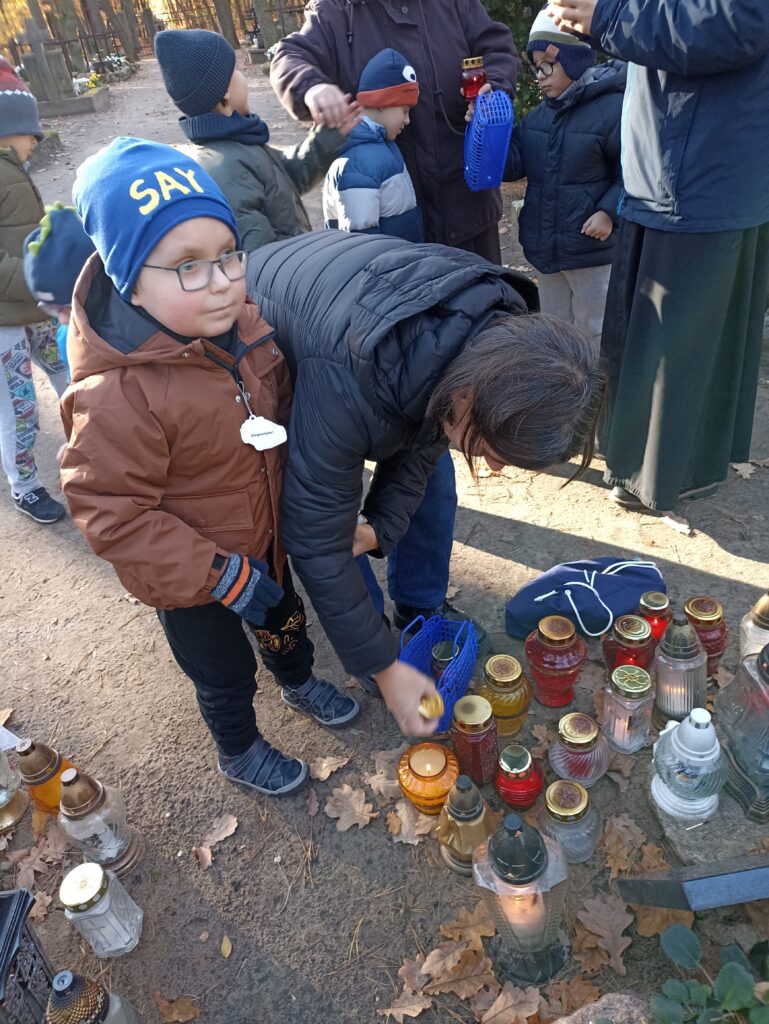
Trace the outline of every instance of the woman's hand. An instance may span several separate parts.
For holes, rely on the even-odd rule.
[[[380,546],[373,528],[367,521],[357,523],[354,535],[352,551],[353,557],[375,550]]]
[[[379,686],[382,696],[403,734],[408,737],[425,737],[431,735],[437,727],[439,719],[424,719],[418,711],[420,701],[423,696],[434,695],[437,691],[433,680],[411,666],[399,661],[395,662],[374,676]]]
[[[607,240],[610,236],[613,230],[613,222],[610,216],[603,211],[598,211],[590,216],[582,226],[581,233],[601,241]]]
[[[467,112],[465,116],[465,122],[470,123],[474,114],[475,108],[475,102],[473,99],[468,106]],[[488,82],[480,88],[478,96],[490,93],[493,91],[492,87]]]
[[[586,35],[590,35],[592,19],[598,0],[549,0],[547,12],[553,19],[557,27],[564,31]]]
[[[350,115],[350,108],[357,105],[350,94],[345,94],[335,85],[327,83],[310,88],[305,97],[305,102],[315,123],[324,125],[330,128],[341,128]]]

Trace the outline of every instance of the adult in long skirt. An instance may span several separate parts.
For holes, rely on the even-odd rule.
[[[726,477],[730,463],[749,459],[769,269],[769,2],[760,0],[553,0],[548,7],[560,27],[589,36],[597,47],[630,63],[623,113],[623,195],[619,205],[622,221],[609,288],[602,344],[610,376],[611,413],[603,443],[613,499],[624,507],[670,510],[680,498],[710,495]]]

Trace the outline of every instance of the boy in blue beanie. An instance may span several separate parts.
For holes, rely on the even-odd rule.
[[[208,172],[220,187],[235,214],[243,248],[247,251],[312,230],[301,196],[318,184],[356,120],[357,106],[350,103],[347,120],[340,130],[322,127],[311,131],[305,141],[286,152],[268,145],[269,128],[259,116],[250,112],[247,79],[236,66],[236,52],[220,34],[199,29],[161,31],[155,36],[154,47],[168,94],[183,115],[179,120],[181,130],[192,145],[184,147],[186,152]]]
[[[356,98],[362,109],[362,121],[352,131],[340,155],[331,166],[324,181],[323,204],[325,226],[342,230],[389,234],[414,242],[423,241],[422,225],[414,188],[402,155],[394,140],[409,123],[409,111],[418,102],[419,90],[416,73],[406,58],[393,49],[384,49],[375,55],[363,69]]]
[[[358,703],[315,675],[303,604],[294,589],[280,537],[278,520],[283,454],[291,396],[289,372],[256,305],[245,300],[246,253],[240,248],[237,224],[223,194],[202,168],[171,147],[132,138],[118,138],[79,167],[73,191],[76,208],[96,249],[79,278],[73,299],[68,348],[72,383],[61,404],[68,444],[62,464],[63,487],[73,518],[94,550],[112,564],[125,588],[156,610],[176,661],[195,686],[200,710],[217,744],[219,769],[227,779],[271,796],[295,791],[307,779],[307,764],[272,747],[257,731],[253,708],[256,662],[243,625],[255,632],[265,666],[276,675],[286,706],[331,728],[349,724],[359,713]]]

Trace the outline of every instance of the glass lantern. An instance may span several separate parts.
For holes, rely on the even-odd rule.
[[[476,786],[468,776],[461,774],[450,791],[447,801],[441,811],[435,831],[439,842],[442,857],[451,869],[461,875],[472,876],[472,855],[476,847],[489,837],[495,828],[498,816],[492,813]]]
[[[698,596],[690,599],[684,604],[684,611],[697,632],[707,655],[707,673],[709,677],[715,676],[719,664],[728,646],[729,629],[724,618],[721,604],[712,597]]]
[[[739,635],[739,655],[741,660],[750,655],[759,653],[769,642],[769,592],[766,592],[741,619]]]
[[[58,813],[60,796],[60,776],[66,769],[75,767],[70,761],[63,757],[54,749],[42,743],[26,738],[19,741],[16,748],[22,778],[28,789],[30,797],[36,809],[52,816]]]
[[[534,804],[544,788],[545,782],[544,774],[539,762],[533,759],[530,752],[522,745],[517,743],[506,745],[500,753],[497,773],[494,784],[497,792],[503,801],[516,810],[526,810]]]
[[[563,900],[566,888],[567,870],[566,858],[560,845],[525,823],[517,813],[509,813],[493,836],[477,848],[473,856],[473,878],[495,922],[507,957],[506,971],[519,983],[541,985],[564,968],[568,954],[568,945],[561,929]]]
[[[0,835],[13,829],[26,813],[30,801],[28,795],[21,786],[21,776],[19,771],[11,767],[6,752],[0,749]]]
[[[588,791],[578,783],[560,779],[549,786],[545,794],[545,805],[540,814],[540,832],[561,844],[568,863],[584,863],[594,854],[601,835],[601,820],[597,810],[590,801]]]
[[[102,957],[114,957],[130,952],[138,943],[142,931],[143,911],[131,898],[112,871],[107,871],[100,865],[86,862],[71,870],[61,882],[59,897],[65,909],[65,916],[75,929],[88,941],[96,955]]]
[[[610,631],[604,634],[602,641],[603,656],[609,675],[620,665],[631,665],[646,669],[650,666],[654,655],[655,642],[652,636],[650,624],[645,619],[635,615],[621,615],[616,618]]]
[[[110,867],[119,877],[134,869],[141,858],[142,844],[139,835],[127,824],[125,806],[122,796],[118,790],[105,785],[83,772],[70,768],[62,773],[59,824],[72,843],[85,854],[86,859]]]
[[[453,717],[450,732],[455,751],[462,772],[467,775],[478,785],[486,784],[494,779],[499,753],[497,727],[490,703],[484,698],[473,694],[461,698],[454,704]]]
[[[551,744],[548,753],[550,764],[554,772],[561,778],[577,782],[587,788],[596,783],[607,771],[611,755],[605,736],[601,734],[596,721],[584,713],[572,713],[562,717],[558,724],[558,734]]]
[[[654,698],[650,675],[642,668],[624,664],[613,671],[610,684],[605,691],[601,729],[611,747],[621,753],[632,753],[642,748],[648,742]]]
[[[534,694],[538,702],[546,706],[558,707],[566,705],[574,699],[574,685],[586,661],[587,651],[584,640],[576,634],[574,625],[566,617],[554,615],[543,618],[536,629],[526,639],[524,648],[529,664],[534,685]]]
[[[516,735],[520,730],[526,717],[532,698],[531,686],[523,671],[518,659],[506,654],[497,654],[488,659],[485,665],[483,681],[476,687],[478,695],[489,701],[496,721],[499,736],[504,738]]]
[[[434,742],[426,741],[409,748],[400,758],[398,770],[399,782],[405,797],[422,813],[430,815],[439,814],[448,796],[460,773],[458,761],[453,752]]]
[[[716,695],[715,707],[724,750],[728,760],[727,790],[743,807],[748,818],[763,823],[769,822],[769,644],[757,655],[750,655],[742,660],[734,681]]]
[[[656,686],[653,721],[657,728],[662,728],[669,719],[680,721],[685,718],[694,707],[706,707],[707,697],[707,656],[695,629],[684,615],[675,615],[656,649],[654,667],[656,678]]]
[[[660,641],[667,627],[672,620],[673,614],[668,596],[661,592],[647,592],[641,596],[638,610],[636,614],[648,622],[655,645]]]
[[[62,970],[53,978],[52,993],[48,1005],[45,1024],[134,1024],[139,1024],[139,1019],[130,1004],[119,996],[109,992],[93,979],[77,974],[70,970]]]
[[[718,808],[719,794],[726,781],[727,763],[711,721],[710,713],[703,708],[694,708],[682,723],[669,722],[654,746],[653,756],[654,770],[651,783],[651,796],[658,808],[671,817],[685,820],[704,821],[712,817]]]

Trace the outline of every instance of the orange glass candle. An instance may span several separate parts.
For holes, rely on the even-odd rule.
[[[399,763],[398,774],[401,789],[408,800],[422,813],[430,815],[439,814],[460,773],[457,759],[453,752],[436,743],[427,741],[416,745],[408,749],[402,756]]]
[[[59,811],[61,784],[61,775],[67,769],[77,767],[71,762],[62,756],[54,749],[40,742],[34,742],[30,739],[23,739],[15,746],[18,757],[18,767],[35,808],[47,814],[57,815]]]

